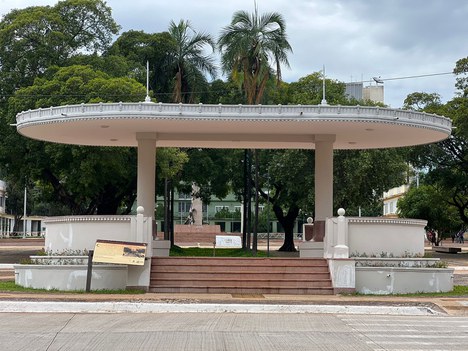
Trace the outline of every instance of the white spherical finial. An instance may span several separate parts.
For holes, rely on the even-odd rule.
[[[144,212],[144,207],[140,206],[138,206],[136,210],[137,212],[137,214],[143,214]]]
[[[309,224],[313,224],[313,222],[314,222],[312,217],[308,217],[307,219],[307,223]]]
[[[341,208],[339,208],[337,212],[339,216],[344,216],[345,214],[345,209]]]

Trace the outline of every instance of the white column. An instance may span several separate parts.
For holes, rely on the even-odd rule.
[[[155,181],[156,173],[155,169],[156,165],[156,133],[146,133],[142,132],[135,135],[138,143],[137,192],[137,206],[142,206],[144,209],[144,216],[154,219],[155,199]]]
[[[316,135],[315,138],[315,220],[322,221],[329,217],[333,217],[333,143],[335,140],[335,135]]]

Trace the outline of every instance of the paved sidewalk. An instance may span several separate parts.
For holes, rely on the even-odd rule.
[[[244,313],[271,313],[275,312],[296,313],[336,313],[367,314],[446,314],[456,316],[468,316],[468,297],[409,297],[387,296],[321,295],[250,295],[240,296],[228,294],[164,294],[148,293],[139,295],[113,294],[32,293],[5,292],[0,294],[0,312],[68,312],[118,313],[125,312],[195,312],[199,311]]]

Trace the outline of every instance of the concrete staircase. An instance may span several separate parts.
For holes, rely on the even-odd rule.
[[[326,259],[276,258],[261,258],[169,257],[152,258],[152,267],[149,291],[165,293],[206,293],[251,294],[294,294],[298,295],[311,294],[333,294],[333,289]]]

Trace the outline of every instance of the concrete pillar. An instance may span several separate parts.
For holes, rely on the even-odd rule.
[[[147,133],[141,132],[136,134],[136,138],[138,143],[137,192],[137,206],[141,206],[145,209],[143,215],[146,217],[150,217],[154,220],[155,198],[155,192],[156,194],[155,184],[156,170],[155,172],[156,162],[156,133]]]
[[[333,216],[333,144],[335,140],[335,135],[323,135],[316,135],[314,140],[315,144],[315,210],[314,241],[322,241],[325,234],[325,219]]]

